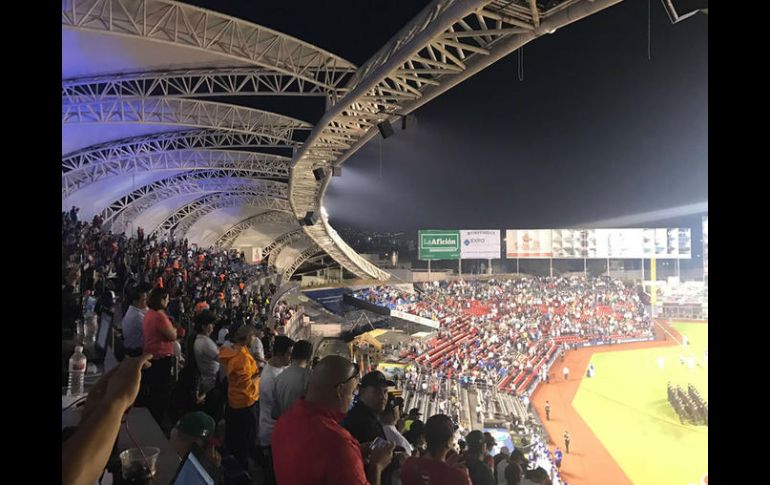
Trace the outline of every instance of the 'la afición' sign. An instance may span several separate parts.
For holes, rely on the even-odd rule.
[[[455,231],[426,230],[424,231],[419,231],[419,259],[424,260],[456,260],[460,258],[460,231]]]

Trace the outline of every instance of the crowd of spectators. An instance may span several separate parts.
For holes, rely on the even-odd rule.
[[[543,362],[565,343],[589,342],[593,340],[610,341],[628,338],[648,337],[652,335],[652,324],[635,289],[613,278],[565,277],[537,277],[500,280],[436,282],[422,285],[415,284],[415,294],[387,286],[364,290],[355,295],[367,301],[441,322],[436,337],[427,341],[415,341],[404,354],[433,369],[438,379],[454,376],[472,382],[498,385],[502,389],[519,374],[545,379]]]
[[[110,455],[123,413],[132,406],[147,407],[180,456],[193,452],[215,472],[216,483],[253,483],[255,470],[262,474],[261,484],[335,483],[403,485],[429,483],[468,484],[546,484],[556,477],[534,459],[541,448],[532,447],[527,460],[520,449],[489,455],[496,444],[490,434],[460,428],[456,388],[444,385],[452,373],[480,381],[498,379],[516,365],[501,356],[506,352],[535,359],[542,343],[564,335],[610,334],[641,329],[646,323],[632,294],[612,280],[585,282],[557,279],[425,285],[414,295],[383,287],[369,292],[372,300],[442,321],[437,341],[452,337],[452,325],[462,321],[470,330],[471,339],[434,361],[424,360],[418,370],[399,379],[403,389],[428,393],[443,403],[424,416],[415,408],[406,413],[395,383],[376,370],[359,377],[359,364],[337,355],[314,360],[312,343],[281,335],[281,325],[297,311],[285,304],[270,305],[276,287],[268,284],[247,288],[247,282],[268,274],[266,267],[246,265],[239,254],[211,248],[198,248],[185,241],[159,241],[138,230],[136,236],[116,235],[104,229],[98,215],[90,224],[78,221],[75,209],[63,214],[63,341],[80,336],[79,322],[89,314],[111,312],[116,324],[115,348],[120,364],[104,376],[88,394],[85,416],[77,430],[63,442],[63,477],[66,483],[93,483]],[[596,300],[585,297],[593,290]]]

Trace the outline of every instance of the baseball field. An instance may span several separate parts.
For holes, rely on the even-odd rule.
[[[566,428],[572,436],[571,455],[565,455],[562,471],[570,484],[588,484],[621,483],[669,485],[700,485],[708,470],[708,427],[704,425],[682,424],[667,399],[667,385],[668,381],[685,388],[690,382],[698,389],[702,397],[708,401],[708,365],[703,353],[708,348],[708,324],[673,322],[667,329],[669,341],[582,349],[569,353],[567,363],[571,370],[582,372],[564,383],[558,378],[535,396],[535,405],[542,417],[544,399],[550,399],[553,408],[551,421],[545,423],[553,444],[564,449],[561,436]],[[585,368],[590,363],[594,364],[597,374],[592,378],[585,378]],[[688,337],[689,344],[686,350],[680,343],[683,335]],[[692,366],[688,361],[688,356],[694,360]]]

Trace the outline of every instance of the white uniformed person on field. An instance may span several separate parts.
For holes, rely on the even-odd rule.
[[[566,453],[569,454],[570,437],[568,432],[565,430],[563,437],[564,439]]]
[[[568,380],[569,374],[569,368],[565,366],[563,369],[563,374],[564,380]]]
[[[547,420],[550,421],[550,414],[551,406],[549,401],[547,400],[545,404],[545,411]]]

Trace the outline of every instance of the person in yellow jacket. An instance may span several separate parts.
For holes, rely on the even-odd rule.
[[[228,385],[228,403],[225,414],[225,444],[227,448],[245,469],[249,469],[248,458],[256,459],[258,450],[257,443],[259,384],[259,369],[256,362],[248,350],[256,338],[256,328],[250,325],[244,324],[237,330],[233,340],[235,344],[233,348],[224,347],[220,349],[219,358],[222,365],[226,370]]]

